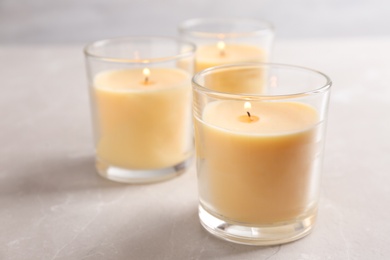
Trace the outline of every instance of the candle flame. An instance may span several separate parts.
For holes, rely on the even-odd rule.
[[[150,73],[150,69],[146,68],[143,69],[143,74],[145,77],[144,84],[148,84],[149,80]]]
[[[246,110],[250,110],[251,108],[251,103],[250,102],[246,102],[244,103],[244,107]]]
[[[144,70],[143,68],[143,73],[145,77],[148,77],[150,74],[150,69],[146,68]]]
[[[248,111],[246,112],[249,118],[249,120],[252,120],[251,115],[249,111],[251,108],[251,103],[249,102],[245,102],[244,104],[244,108]]]
[[[238,120],[243,123],[254,123],[259,121],[260,120],[258,116],[254,115],[253,116],[250,112],[251,108],[252,107],[250,102],[245,102],[244,104],[244,108],[246,111],[246,115],[243,115],[239,116]]]
[[[218,47],[221,56],[224,56],[225,54],[225,49],[226,45],[224,41],[219,41],[217,44],[217,49]]]

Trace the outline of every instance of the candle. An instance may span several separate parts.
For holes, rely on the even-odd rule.
[[[248,62],[266,62],[269,60],[271,48],[273,43],[274,33],[273,26],[266,21],[245,19],[215,18],[199,18],[183,21],[179,26],[179,30],[180,34],[183,38],[196,44],[197,48],[196,54],[195,71],[198,72],[211,67],[228,64]]]
[[[129,169],[151,169],[162,168],[175,165],[187,159],[191,153],[192,141],[188,136],[190,132],[191,121],[190,109],[191,97],[190,74],[180,69],[166,68],[146,68],[142,69],[135,69],[115,70],[102,72],[95,77],[93,91],[96,99],[98,128],[97,155],[99,159],[111,165]]]
[[[198,45],[197,49],[196,58],[196,71],[198,72],[207,68],[225,64],[228,64],[240,62],[266,62],[266,55],[264,50],[254,45],[246,44],[232,43],[228,44],[223,41],[218,41],[216,44]]]
[[[269,59],[274,36],[274,31],[271,24],[265,21],[244,19],[206,18],[185,20],[179,27],[180,35],[185,39],[195,43],[197,47],[195,62],[195,72],[203,71],[209,68],[221,65],[254,62],[267,62]],[[233,69],[226,70],[208,74],[204,79],[206,85],[211,86],[213,90],[230,93],[255,93],[260,94],[264,92],[264,83],[265,73],[259,69],[255,70],[248,70],[244,73]]]
[[[127,37],[102,40],[90,44],[85,47],[85,52],[90,90],[93,127],[95,137],[96,165],[97,172],[103,177],[115,181],[129,183],[143,183],[167,180],[185,172],[190,165],[194,145],[191,112],[192,97],[191,78],[194,69],[195,47],[192,43],[169,37],[151,37]]]
[[[193,106],[199,199],[199,216],[201,224],[212,234],[232,242],[254,245],[275,245],[293,241],[307,235],[314,226],[317,213],[326,113],[331,83],[329,78],[320,72],[296,66],[264,63],[243,63],[214,67],[197,73],[193,78],[194,99]],[[215,91],[214,76],[222,73],[228,74],[233,70],[235,77],[245,80],[245,75],[249,69],[263,71],[265,87],[263,93]],[[239,87],[241,82],[236,81]]]
[[[312,168],[317,164],[318,142],[316,137],[318,118],[316,110],[311,106],[295,102],[272,102],[258,101],[249,103],[241,101],[215,101],[206,105],[200,118],[195,119],[195,131],[197,143],[197,148],[200,200],[204,208],[213,214],[229,222],[240,223],[253,226],[270,224],[291,220],[300,216],[315,213],[315,203],[317,193],[310,188],[312,184],[318,177]]]
[[[256,46],[244,44],[227,44],[223,41],[219,41],[216,45],[204,45],[199,47],[196,56],[196,70],[199,71],[215,66],[226,64],[241,62],[264,62],[266,57],[264,51]],[[261,94],[264,90],[264,71],[257,68],[228,68],[230,69],[221,70],[217,73],[210,74],[205,77],[206,84],[212,87],[213,90],[231,93],[256,93]]]
[[[233,66],[218,71],[214,73],[206,74],[204,77],[204,81],[206,85],[210,86],[209,88],[215,91],[231,93],[243,93],[260,94],[264,92],[265,80],[265,73],[266,71],[260,68],[253,68],[249,67],[245,68],[237,68]]]

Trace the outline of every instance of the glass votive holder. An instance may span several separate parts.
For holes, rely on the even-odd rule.
[[[207,68],[220,65],[242,62],[267,62],[269,61],[274,38],[274,31],[273,27],[269,22],[258,20],[220,18],[219,18],[198,18],[184,21],[179,26],[179,33],[183,39],[193,42],[197,46],[195,67],[195,71],[198,72]]]
[[[308,234],[312,229],[316,219],[320,187],[320,180],[328,102],[330,94],[331,82],[327,76],[317,71],[295,66],[264,63],[245,63],[209,68],[195,75],[193,79],[194,97],[193,111],[194,115],[196,158],[197,166],[199,197],[199,215],[201,223],[207,231],[223,239],[237,243],[255,245],[269,245],[280,244],[296,240]],[[261,93],[250,90],[242,93],[221,91],[219,86],[215,90],[212,74],[234,70],[236,75],[240,77],[240,71],[246,74],[248,70],[267,72],[264,76]]]
[[[191,78],[193,74],[195,46],[191,43],[168,37],[125,37],[98,41],[86,46],[84,51],[86,59],[96,151],[96,167],[99,174],[108,179],[120,182],[135,183],[160,181],[174,177],[184,172],[188,166],[193,155],[193,139],[191,106],[192,100]]]

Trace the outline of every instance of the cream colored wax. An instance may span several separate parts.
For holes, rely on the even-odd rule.
[[[256,46],[244,44],[226,44],[220,41],[219,44],[223,43],[222,46],[217,44],[211,45],[202,45],[198,47],[196,58],[196,71],[200,71],[210,67],[222,65],[232,64],[240,62],[262,62],[266,61],[266,55],[264,51]],[[232,93],[263,93],[264,79],[265,79],[264,70],[259,68],[227,68],[214,73],[205,75],[205,85],[212,86],[213,90]]]
[[[96,98],[97,136],[97,157],[109,165],[132,169],[151,169],[169,167],[177,164],[188,158],[191,152],[191,116],[190,112],[191,96],[190,75],[182,70],[163,68],[150,68],[150,75],[145,76],[142,69],[129,69],[103,72],[97,75],[94,81],[93,94]]]
[[[240,62],[266,62],[266,55],[264,51],[258,47],[253,45],[245,44],[236,44],[224,43],[221,45],[216,44],[206,45],[200,45],[197,47],[196,58],[196,73],[207,68],[216,66],[220,65],[229,64]]]
[[[200,197],[202,204],[210,213],[234,222],[255,225],[264,225],[291,220],[300,216],[314,213],[315,207],[316,191],[311,189],[318,178],[317,173],[313,172],[318,144],[315,126],[318,122],[318,116],[315,109],[307,105],[291,102],[280,103],[266,102],[252,102],[252,109],[244,108],[244,102],[230,101],[217,101],[208,104],[205,108],[201,119],[197,119],[195,124],[198,164]],[[251,118],[246,112],[250,112]]]

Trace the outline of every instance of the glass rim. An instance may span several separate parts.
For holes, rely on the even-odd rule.
[[[104,61],[120,63],[125,63],[144,64],[164,62],[181,59],[195,55],[196,50],[196,46],[194,43],[181,39],[177,37],[161,36],[125,36],[123,37],[118,37],[108,38],[91,42],[85,45],[83,52],[87,58],[92,58]],[[171,41],[172,43],[176,43],[183,46],[188,45],[189,49],[181,53],[179,52],[175,55],[157,57],[153,58],[146,58],[136,59],[122,58],[99,54],[90,50],[94,47],[100,47],[107,46],[112,43],[121,41],[126,42],[130,42],[143,41],[141,40],[162,41]]]
[[[179,24],[178,29],[180,33],[196,37],[205,38],[215,38],[219,39],[232,38],[248,37],[256,35],[264,34],[266,32],[274,32],[274,27],[272,23],[268,21],[264,20],[247,19],[231,18],[194,18],[183,21]],[[244,24],[244,23],[256,25],[262,25],[258,29],[252,30],[248,32],[206,32],[192,29],[195,26],[201,24],[217,23],[219,22],[228,24],[238,23]]]
[[[260,100],[264,100],[289,99],[302,97],[311,95],[318,94],[328,91],[332,85],[332,82],[329,76],[317,70],[297,65],[284,64],[280,63],[272,63],[250,62],[245,63],[240,63],[211,67],[197,73],[192,77],[192,83],[194,87],[194,91],[205,93],[211,96],[228,99],[233,99]],[[227,69],[232,68],[239,68],[239,67],[243,68],[248,67],[278,67],[288,69],[293,69],[297,70],[310,72],[317,75],[322,76],[325,80],[325,84],[319,87],[313,88],[312,90],[288,94],[281,94],[271,95],[252,93],[240,93],[224,92],[207,88],[203,86],[197,82],[200,77],[212,71]]]

